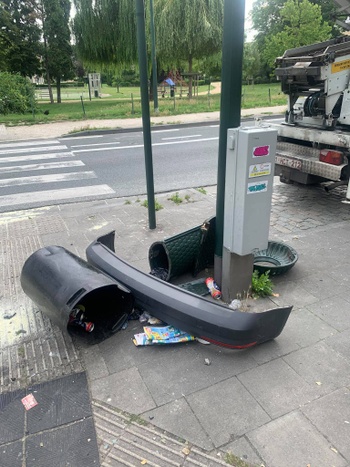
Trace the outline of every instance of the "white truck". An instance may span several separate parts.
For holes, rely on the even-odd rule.
[[[275,175],[279,175],[281,180],[288,183],[293,181],[306,184],[328,181],[325,189],[329,190],[340,185],[348,185],[346,198],[350,203],[350,40],[350,36],[343,36],[324,42],[287,50],[282,57],[277,58],[276,74],[282,85],[282,90],[288,97],[288,104],[284,123],[277,125],[278,139],[276,156]]]

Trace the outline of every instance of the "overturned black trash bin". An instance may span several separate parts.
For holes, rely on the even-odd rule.
[[[127,288],[63,247],[57,246],[48,246],[35,251],[26,261],[21,271],[21,284],[24,291],[38,307],[45,314],[62,329],[67,329],[75,333],[84,335],[88,343],[97,343],[120,329],[133,311],[134,297]],[[88,333],[82,326],[75,326],[70,314],[78,308],[84,311],[84,321],[94,323],[93,331]]]

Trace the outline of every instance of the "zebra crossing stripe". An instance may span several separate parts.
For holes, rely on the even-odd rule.
[[[39,150],[42,151],[50,151],[54,150],[55,151],[67,149],[67,145],[57,145],[55,146],[49,146],[37,148],[38,147],[31,147],[8,149],[2,150],[0,145],[0,155],[5,155],[14,153],[15,154],[22,153],[35,152]]]
[[[32,205],[36,203],[44,204],[49,203],[56,204],[60,201],[78,199],[94,198],[97,196],[114,194],[116,192],[107,185],[103,184],[104,185],[97,185],[74,188],[69,188],[54,190],[39,191],[26,193],[16,193],[18,194],[0,196],[0,208],[25,205]]]
[[[5,158],[0,157],[0,164],[4,163],[19,162],[23,162],[35,160],[42,160],[58,158],[71,157],[76,157],[70,152],[63,152],[59,153],[55,153],[41,154],[22,156],[18,156],[4,157]]]
[[[53,169],[70,168],[72,167],[85,166],[84,162],[80,160],[71,160],[73,161],[58,162],[54,162],[34,164],[21,165],[17,166],[12,166],[0,167],[0,174],[5,173],[12,173],[30,171],[48,170]]]
[[[0,149],[5,148],[25,147],[31,146],[50,145],[55,144],[59,144],[61,143],[57,140],[41,140],[37,141],[18,142],[14,143],[0,143]]]
[[[0,187],[20,186],[24,185],[33,184],[52,183],[59,182],[65,182],[69,181],[76,180],[90,179],[97,178],[96,174],[92,171],[86,171],[84,172],[76,172],[56,174],[42,175],[37,176],[13,178],[5,179],[0,179]]]

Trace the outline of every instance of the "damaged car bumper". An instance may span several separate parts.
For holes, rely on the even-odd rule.
[[[100,237],[88,246],[86,253],[88,262],[127,287],[134,295],[136,307],[147,311],[161,320],[193,335],[220,346],[235,349],[247,348],[275,338],[281,333],[290,314],[292,306],[277,308],[257,313],[246,313],[233,310],[226,306],[210,301],[149,274],[144,273],[118,257],[114,252],[114,231]]]

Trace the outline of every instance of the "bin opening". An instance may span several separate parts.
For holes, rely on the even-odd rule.
[[[90,332],[82,326],[77,324],[71,314],[67,322],[67,327],[70,332],[77,335],[82,335],[91,343],[102,340],[121,329],[121,328],[128,318],[129,314],[132,312],[134,299],[131,293],[122,290],[116,285],[107,285],[94,290],[84,295],[81,299],[76,302],[72,308],[72,313],[77,309],[82,310],[84,315],[84,322],[89,323],[93,323],[93,330]]]
[[[162,276],[163,280],[169,281],[170,277],[169,271],[170,269],[170,260],[169,255],[164,242],[156,242],[151,245],[149,252],[149,262],[151,270],[151,274],[157,276],[157,277]]]

